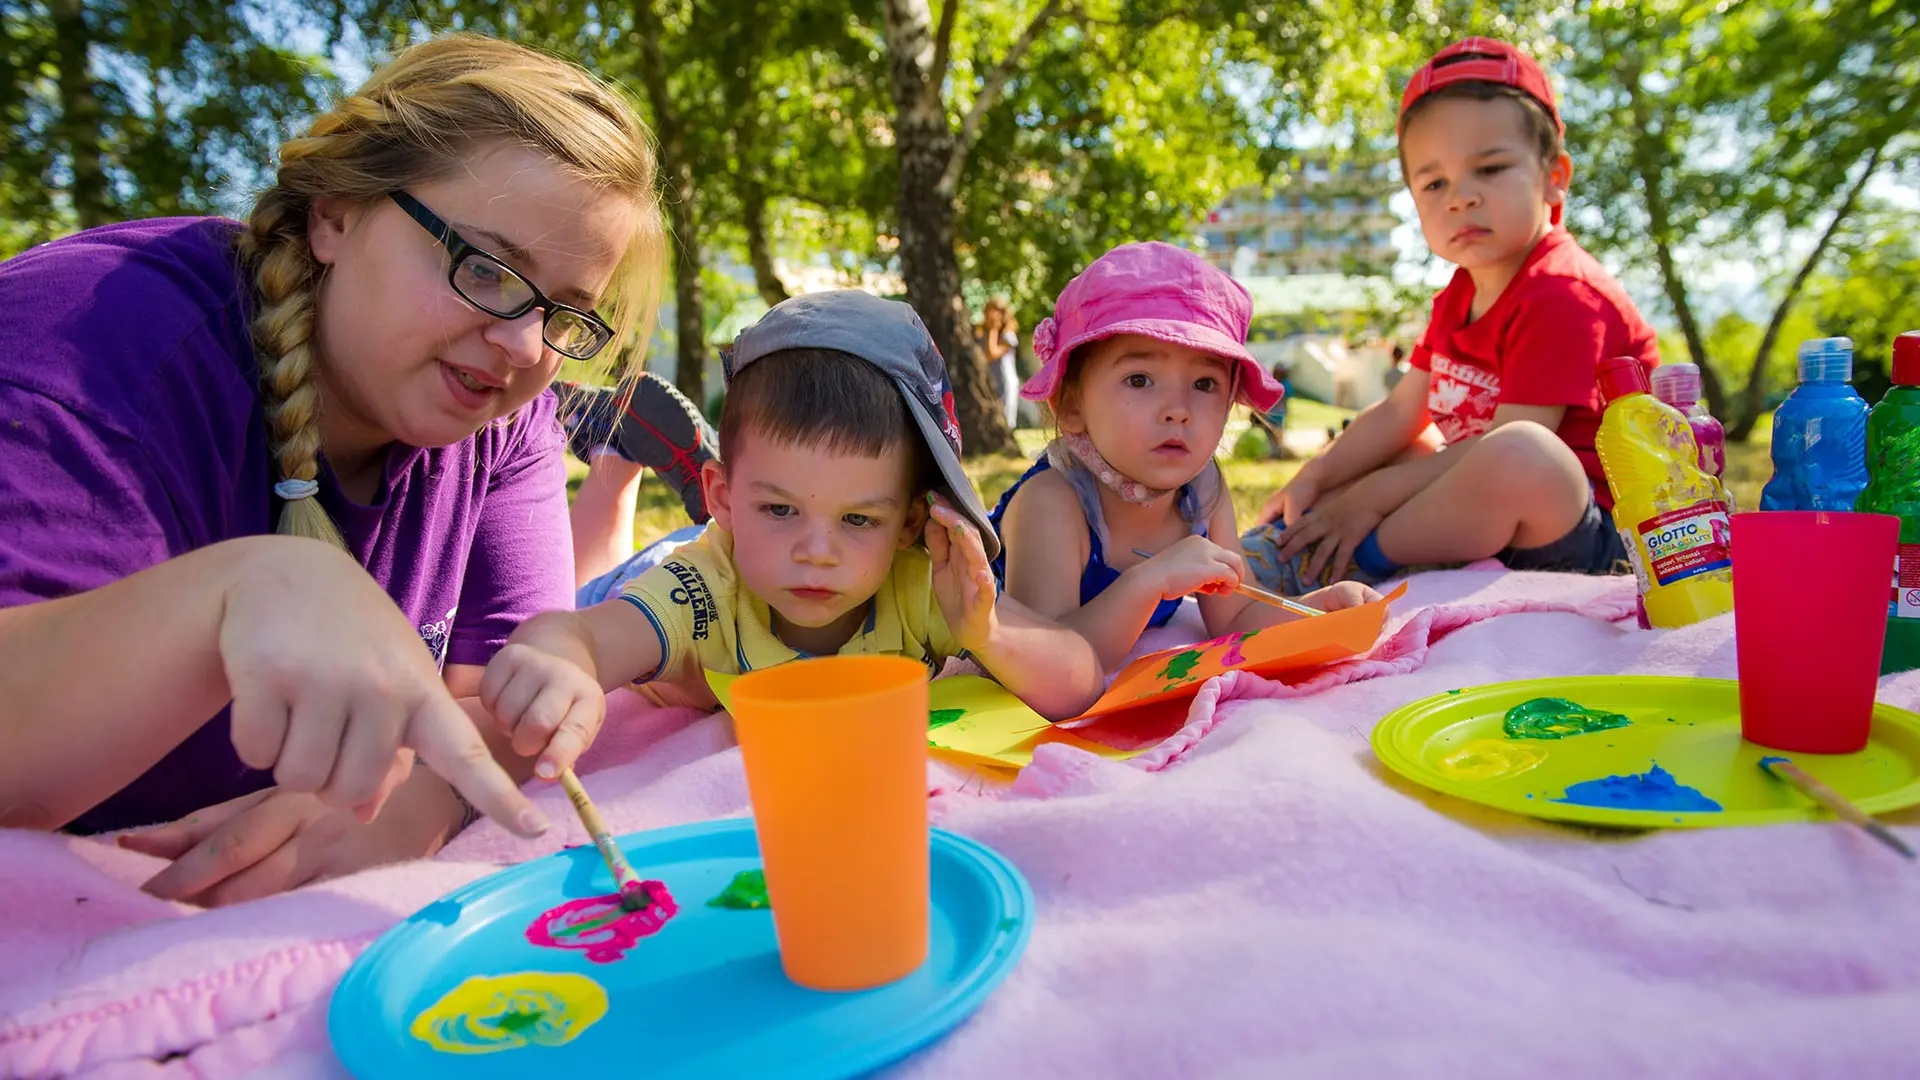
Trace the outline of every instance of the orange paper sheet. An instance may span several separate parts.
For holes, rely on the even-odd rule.
[[[1389,603],[1404,594],[1404,584],[1386,597],[1370,604],[1144,656],[1122,670],[1096,704],[1070,723],[1108,716],[1118,723],[1117,713],[1193,695],[1205,680],[1233,669],[1269,675],[1308,668],[1361,654],[1374,645],[1384,625]],[[953,762],[991,769],[1018,770],[1031,762],[1035,747],[1050,742],[1065,742],[1111,760],[1123,760],[1143,752],[1151,742],[1128,750],[1110,746],[1048,722],[997,683],[976,675],[934,680],[929,688],[929,749]],[[706,678],[723,707],[728,707],[733,676],[707,671]],[[1170,715],[1162,718],[1177,728],[1177,717]]]
[[[1245,670],[1268,676],[1316,666],[1361,654],[1373,646],[1385,624],[1389,604],[1405,593],[1404,583],[1383,599],[1367,604],[1249,632],[1229,635],[1187,647],[1168,649],[1138,658],[1115,676],[1105,694],[1078,719],[1088,719],[1178,696],[1192,696],[1207,679],[1231,670]]]

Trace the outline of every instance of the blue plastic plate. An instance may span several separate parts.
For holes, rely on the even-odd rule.
[[[661,929],[614,962],[593,963],[579,950],[535,947],[525,930],[542,913],[566,901],[612,893],[611,878],[592,846],[569,849],[478,880],[414,914],[375,941],[339,982],[329,1006],[330,1040],[343,1063],[359,1080],[424,1080],[429,1077],[645,1076],[650,1080],[684,1077],[833,1078],[861,1075],[907,1055],[949,1031],[979,1006],[1015,965],[1031,934],[1034,898],[1023,876],[999,854],[973,840],[932,829],[930,958],[917,972],[898,982],[858,994],[814,992],[789,983],[780,969],[771,913],[706,907],[738,873],[761,865],[751,820],[735,819],[632,834],[618,841],[643,878],[664,881],[680,909]],[[415,1019],[471,977],[531,974],[586,976],[605,989],[605,1014],[560,1045],[547,1040],[485,1053],[448,1053],[409,1033]]]

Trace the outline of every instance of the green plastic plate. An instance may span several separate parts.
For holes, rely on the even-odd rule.
[[[1384,718],[1373,731],[1372,746],[1384,765],[1419,785],[1495,808],[1544,819],[1629,828],[1706,827],[1767,824],[1828,818],[1832,815],[1757,766],[1763,756],[1786,756],[1868,813],[1881,813],[1920,804],[1920,715],[1877,703],[1867,748],[1853,754],[1829,755],[1777,752],[1744,741],[1740,734],[1737,682],[1677,677],[1607,676],[1526,680],[1452,691],[1409,704]],[[1563,801],[1570,786],[1611,777],[1648,774],[1656,764],[1677,782],[1720,804],[1718,812],[1623,808]],[[1552,739],[1509,739],[1502,730],[1511,707],[1546,696],[1625,715],[1629,726]]]

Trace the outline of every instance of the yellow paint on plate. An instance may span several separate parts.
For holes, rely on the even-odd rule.
[[[458,1054],[482,1054],[533,1046],[560,1046],[572,1041],[606,1014],[609,1002],[604,988],[590,977],[569,973],[519,972],[504,975],[469,977],[416,1017],[409,1032],[439,1052]]]
[[[1544,748],[1521,745],[1502,739],[1474,739],[1438,761],[1438,765],[1448,776],[1470,781],[1491,780],[1515,775],[1535,767],[1548,756]]]

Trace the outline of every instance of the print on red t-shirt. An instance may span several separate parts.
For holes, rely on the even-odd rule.
[[[1449,444],[1483,433],[1489,429],[1499,397],[1500,380],[1499,373],[1471,365],[1456,362],[1447,356],[1436,352],[1431,355],[1431,377],[1428,401],[1430,416]]]
[[[1621,355],[1637,356],[1649,370],[1659,363],[1655,335],[1618,283],[1562,229],[1554,229],[1538,243],[1514,278],[1480,318],[1469,320],[1475,289],[1469,273],[1461,268],[1434,300],[1430,324],[1410,356],[1411,367],[1429,372],[1427,403],[1431,419],[1450,445],[1488,431],[1498,405],[1562,407],[1565,411],[1556,432],[1575,453],[1592,483],[1600,505],[1611,508],[1612,500],[1594,445],[1602,404],[1597,389],[1597,369],[1602,360]]]

